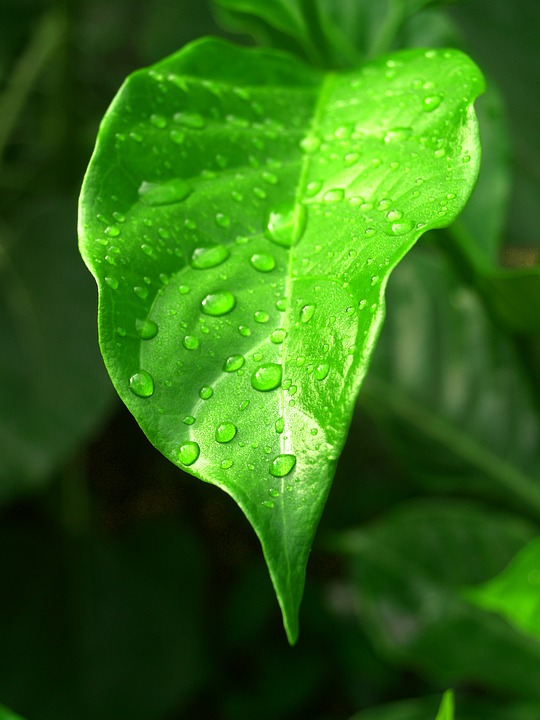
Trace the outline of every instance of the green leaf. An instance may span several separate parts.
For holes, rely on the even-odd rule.
[[[454,720],[454,696],[452,691],[449,690],[444,693],[439,710],[437,716],[435,720]]]
[[[348,74],[316,73],[284,54],[241,49],[216,40],[202,40],[150,69],[135,73],[123,87],[105,118],[83,188],[80,207],[80,250],[100,287],[99,327],[101,348],[115,387],[152,442],[177,466],[223,489],[236,500],[259,535],[291,642],[296,639],[306,560],[345,438],[354,404],[384,315],[383,295],[388,275],[423,231],[450,223],[465,204],[477,174],[479,151],[472,99],[483,88],[480,72],[463,54],[453,51],[410,51],[387,57]]]
[[[540,639],[540,539],[536,538],[519,552],[501,574],[479,587],[466,588],[463,592],[465,598],[480,607],[496,612],[504,617],[512,624],[535,638]]]
[[[494,689],[524,699],[539,701],[538,669],[540,661],[540,644],[523,635],[497,616],[474,607],[461,597],[462,586],[483,582],[502,570],[515,553],[534,535],[535,528],[519,518],[463,501],[417,501],[401,506],[367,528],[343,534],[338,547],[351,556],[353,578],[360,621],[380,651],[398,665],[414,669],[433,682],[451,685],[462,682]]]
[[[529,382],[514,342],[492,322],[476,292],[465,285],[440,255],[418,248],[396,269],[388,288],[388,315],[364,390],[362,400],[390,431],[403,458],[414,477],[430,488],[499,499],[540,516],[540,420]]]

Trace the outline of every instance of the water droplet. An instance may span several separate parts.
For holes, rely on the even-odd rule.
[[[389,234],[398,236],[405,235],[413,229],[413,223],[407,221],[402,222],[394,222],[388,229]]]
[[[423,101],[423,110],[426,112],[431,112],[439,107],[443,99],[443,95],[434,95],[426,97]]]
[[[127,332],[125,328],[121,327],[117,327],[116,330],[117,334],[121,337],[125,337],[127,334]]]
[[[312,318],[315,312],[315,305],[305,305],[300,312],[300,318],[303,323],[309,322]]]
[[[174,115],[174,121],[179,124],[191,129],[203,129],[205,126],[205,121],[203,117],[197,113],[179,112]]]
[[[276,309],[279,311],[283,312],[286,310],[287,306],[287,302],[286,298],[281,298],[276,301]]]
[[[371,228],[366,228],[365,233],[365,235],[369,237],[373,236],[376,232],[376,230],[375,229],[370,227]]]
[[[227,248],[223,245],[211,246],[213,247],[196,248],[192,253],[190,261],[192,267],[196,269],[209,269],[218,266],[224,262],[229,258],[230,254]]]
[[[237,427],[233,423],[229,422],[225,422],[220,424],[216,429],[215,438],[217,442],[223,443],[227,443],[231,441],[235,436],[237,432]]]
[[[186,416],[183,421],[184,424],[189,425],[193,425],[195,422],[195,417],[191,416]]]
[[[319,148],[321,144],[320,138],[313,136],[307,136],[300,141],[300,146],[302,150],[306,153],[311,154],[316,152]]]
[[[196,350],[199,346],[199,340],[196,336],[190,335],[186,335],[184,338],[182,343],[185,348],[189,350]]]
[[[324,380],[327,376],[329,372],[329,364],[327,363],[322,363],[317,366],[317,367],[314,373],[315,378],[318,380]]]
[[[191,291],[190,290],[189,286],[185,285],[180,285],[178,288],[179,293],[183,295],[187,294]]]
[[[223,370],[226,372],[235,372],[242,368],[245,362],[245,357],[239,354],[235,354],[228,357],[224,364]]]
[[[313,197],[319,193],[322,187],[322,181],[312,181],[307,184],[305,193],[308,198]]]
[[[270,465],[269,471],[272,476],[281,478],[286,476],[292,471],[296,464],[296,458],[294,455],[286,454],[281,454],[274,459]]]
[[[265,363],[254,371],[251,378],[251,384],[254,389],[265,392],[275,389],[281,384],[282,376],[282,368],[280,364],[274,363]]]
[[[134,286],[133,291],[138,298],[145,300],[148,296],[148,290],[146,287],[140,286]]]
[[[120,235],[120,230],[117,225],[113,225],[106,228],[105,228],[104,232],[107,236],[112,238],[117,237]]]
[[[341,188],[336,188],[328,191],[324,194],[323,199],[325,202],[332,203],[339,202],[343,200],[345,196],[345,191]]]
[[[230,291],[223,291],[222,292],[212,293],[209,294],[203,299],[201,304],[203,313],[212,316],[222,316],[232,311],[236,304],[236,298]]]
[[[344,163],[346,167],[350,167],[356,163],[360,157],[359,154],[355,152],[350,152],[352,153],[347,153],[344,157]]]
[[[150,120],[151,124],[160,129],[162,129],[166,127],[167,123],[166,118],[161,115],[157,114],[153,114],[150,116]]]
[[[256,311],[254,314],[254,318],[256,322],[261,323],[267,323],[270,317],[268,313],[263,311]]]
[[[221,461],[220,466],[223,469],[227,469],[231,468],[233,464],[233,460],[229,459],[225,459]]]
[[[403,217],[403,213],[397,210],[393,209],[388,212],[386,218],[387,216],[387,219],[393,222],[398,220]]]
[[[279,497],[280,493],[279,490],[275,489],[270,489],[269,492],[270,496],[275,498]]]
[[[259,362],[262,360],[263,356],[263,354],[259,351],[260,352],[255,352],[253,355],[253,359],[255,362]]]
[[[210,386],[202,386],[199,391],[199,397],[204,400],[206,400],[210,399],[213,395],[214,391],[213,390]]]
[[[264,171],[263,170],[262,175],[263,180],[269,184],[274,185],[275,185],[279,182],[278,178],[275,174],[268,171]]]
[[[144,398],[150,397],[154,391],[154,382],[152,377],[146,370],[140,370],[140,371],[131,376],[129,380],[129,387],[132,392],[139,397]]]
[[[261,502],[262,505],[270,509],[274,508],[274,502],[269,500],[266,500]]]
[[[272,343],[276,344],[280,344],[284,341],[287,336],[287,331],[282,328],[278,328],[271,333],[270,338]]]
[[[215,214],[215,222],[219,227],[224,228],[229,228],[230,226],[231,221],[229,216],[223,213],[219,212]]]
[[[141,339],[148,340],[153,338],[157,335],[158,329],[158,325],[154,321],[147,319],[137,319],[135,324],[137,333]]]
[[[178,455],[178,461],[185,466],[189,466],[193,464],[198,458],[200,454],[200,448],[198,444],[194,441],[187,441],[186,443],[182,444],[179,450]]]
[[[248,337],[251,335],[251,331],[249,327],[242,325],[240,325],[238,329],[240,334],[244,337]]]
[[[259,272],[268,272],[272,271],[275,267],[276,263],[274,258],[272,255],[264,253],[256,253],[251,256],[250,262],[252,266]]]
[[[143,182],[140,186],[138,191],[141,202],[146,205],[151,206],[161,206],[178,203],[183,201],[191,194],[192,190],[188,183],[179,178],[163,183]]]
[[[170,138],[174,143],[178,145],[182,144],[185,138],[185,133],[181,131],[177,130],[172,130],[170,133]]]
[[[386,143],[402,141],[405,140],[412,135],[412,128],[408,127],[397,127],[388,131],[383,139]]]
[[[275,422],[275,428],[276,432],[280,434],[283,433],[285,425],[283,417],[279,417]]]
[[[105,283],[114,290],[118,289],[119,283],[117,279],[117,278],[110,276],[106,276],[104,279]]]
[[[284,247],[289,248],[299,241],[305,230],[307,218],[306,206],[302,205],[297,205],[293,207],[281,208],[270,211],[267,221],[265,234],[271,240],[278,245]]]

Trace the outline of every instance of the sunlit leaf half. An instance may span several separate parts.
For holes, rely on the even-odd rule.
[[[116,389],[154,445],[182,469],[227,491],[238,503],[259,535],[281,607],[289,640],[295,640],[307,558],[349,424],[352,410],[384,314],[383,295],[389,273],[424,230],[451,223],[466,202],[479,169],[479,144],[472,102],[484,85],[480,73],[467,57],[456,51],[409,51],[387,57],[347,74],[322,74],[283,54],[238,48],[218,40],[200,40],[153,67],[128,78],[104,119],[83,188],[80,209],[80,251],[100,286],[99,329],[102,352]]]

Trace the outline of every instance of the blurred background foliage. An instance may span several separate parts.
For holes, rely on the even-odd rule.
[[[220,0],[219,7],[191,0],[0,0],[0,647],[0,701],[30,720],[165,720],[190,719],[433,720],[443,689],[456,688],[458,720],[538,720],[540,713],[540,640],[490,610],[468,603],[460,589],[491,579],[540,531],[539,349],[540,305],[538,209],[540,197],[539,81],[540,6],[532,0],[464,0],[455,3],[415,0],[319,0],[328,34],[341,32],[335,63],[347,63],[393,47],[451,45],[465,49],[485,71],[491,90],[477,103],[484,143],[484,169],[469,208],[453,227],[427,236],[390,282],[388,318],[350,433],[310,562],[298,646],[289,649],[259,546],[241,513],[227,497],[173,467],[152,448],[114,394],[97,349],[95,288],[77,253],[76,198],[102,115],[127,73],[156,61],[201,35],[240,32],[239,42],[264,42],[306,53],[294,37],[264,20],[249,21],[236,0]]]

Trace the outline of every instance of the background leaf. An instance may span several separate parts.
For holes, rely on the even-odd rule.
[[[503,572],[480,587],[466,588],[463,592],[465,598],[480,607],[495,612],[504,617],[513,625],[537,639],[540,639],[540,540],[536,538],[518,553]]]
[[[454,697],[452,691],[446,691],[443,696],[439,710],[437,715],[436,720],[454,720]]]
[[[388,289],[388,316],[364,389],[362,400],[390,431],[414,477],[433,489],[499,498],[538,516],[540,512],[540,466],[538,410],[520,354],[514,342],[491,321],[478,295],[464,284],[436,252],[428,253],[419,248],[396,270]]]
[[[362,531],[352,531],[342,537],[341,548],[351,555],[359,616],[365,628],[380,648],[401,665],[417,668],[436,682],[453,685],[464,680],[486,687],[496,687],[519,698],[538,700],[540,695],[537,680],[537,671],[540,660],[540,645],[517,632],[501,619],[472,607],[460,597],[460,586],[483,581],[500,571],[508,561],[534,534],[534,528],[520,519],[460,501],[419,501],[402,506]]]
[[[105,120],[83,190],[80,221],[81,250],[100,287],[100,342],[114,385],[153,443],[175,464],[227,491],[245,512],[261,540],[291,640],[295,638],[306,560],[383,314],[382,297],[389,272],[424,230],[451,222],[466,201],[477,173],[478,153],[476,127],[470,104],[483,85],[478,71],[461,53],[414,51],[376,62],[351,75],[320,75],[282,55],[242,50],[214,41],[203,41],[127,81]]]

